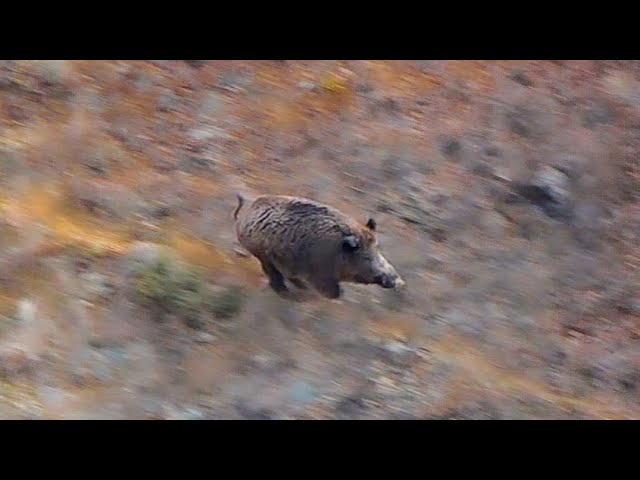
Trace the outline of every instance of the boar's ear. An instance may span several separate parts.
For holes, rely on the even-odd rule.
[[[358,249],[359,247],[359,241],[357,237],[353,235],[350,235],[343,238],[343,249],[347,251],[354,251]]]
[[[367,222],[366,225],[371,231],[375,231],[377,227],[377,225],[376,221],[372,218],[370,217]]]

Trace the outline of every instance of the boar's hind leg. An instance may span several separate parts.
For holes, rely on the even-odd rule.
[[[283,293],[287,291],[287,288],[284,282],[284,277],[276,267],[270,262],[261,260],[262,269],[269,279],[269,284],[272,289],[278,293]]]
[[[342,294],[341,288],[338,280],[330,278],[323,278],[321,279],[313,280],[314,287],[325,297],[331,299],[335,299],[339,298]]]
[[[304,290],[308,289],[307,288],[307,286],[304,282],[297,278],[293,277],[287,279],[295,286],[299,289]]]

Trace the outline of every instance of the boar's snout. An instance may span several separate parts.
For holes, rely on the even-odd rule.
[[[342,273],[343,280],[364,284],[376,284],[386,289],[403,287],[405,283],[395,269],[380,251],[377,244],[367,245],[363,248],[356,236],[350,235],[343,239],[343,248],[347,253],[347,262]]]
[[[399,288],[404,286],[405,282],[390,263],[380,254],[378,258],[379,274],[375,278],[375,283],[379,284],[383,288]]]
[[[377,277],[376,281],[381,287],[389,289],[392,288],[399,288],[404,286],[405,284],[404,280],[397,274],[382,274]]]

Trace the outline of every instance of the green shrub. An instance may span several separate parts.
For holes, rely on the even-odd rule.
[[[135,287],[136,299],[139,305],[143,307],[152,308],[167,313],[171,311],[171,307],[172,299],[175,295],[174,288],[176,288],[172,263],[165,255],[159,257],[156,261],[148,264],[140,264],[135,270]]]
[[[213,313],[219,318],[227,319],[232,317],[239,313],[243,306],[245,298],[244,293],[240,287],[233,286],[223,290],[214,297],[212,308]]]
[[[237,287],[232,287],[213,294],[198,270],[181,266],[166,255],[160,255],[154,262],[138,266],[135,272],[135,288],[137,304],[150,310],[160,319],[169,314],[175,315],[182,319],[189,327],[196,329],[203,328],[208,318],[212,316],[223,319],[229,319],[238,313],[243,306],[244,296],[241,290]]]

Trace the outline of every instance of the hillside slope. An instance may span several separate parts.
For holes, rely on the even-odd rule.
[[[330,61],[126,61],[2,61],[0,71],[0,418],[640,418],[640,165],[640,62]],[[402,293],[348,284],[341,305],[319,299],[289,304],[269,291],[258,263],[238,250],[232,220],[236,191],[310,196],[361,218],[376,217],[383,251],[408,283]]]

